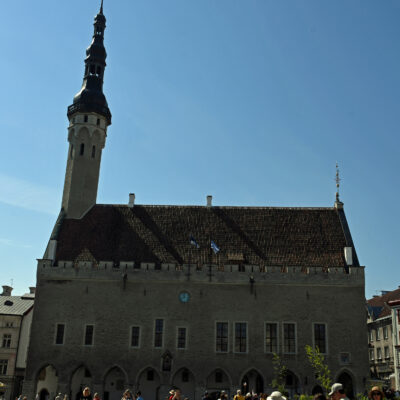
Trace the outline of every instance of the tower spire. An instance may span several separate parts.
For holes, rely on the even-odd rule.
[[[70,119],[74,113],[81,112],[87,113],[94,112],[104,116],[107,120],[109,126],[111,123],[111,114],[103,90],[104,71],[106,66],[106,60],[107,54],[104,45],[104,31],[106,27],[106,19],[103,13],[103,0],[102,0],[99,12],[94,19],[94,32],[92,41],[86,51],[84,78],[81,89],[75,96],[73,100],[73,104],[68,107],[68,116]]]

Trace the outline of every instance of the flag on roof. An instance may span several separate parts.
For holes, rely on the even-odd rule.
[[[220,250],[220,249],[216,244],[215,242],[211,240],[211,248],[214,252],[216,255]]]
[[[198,250],[200,247],[199,245],[193,236],[190,236],[190,244],[194,245],[194,247],[195,245]]]

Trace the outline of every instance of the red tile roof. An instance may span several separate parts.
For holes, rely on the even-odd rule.
[[[389,292],[381,296],[375,296],[367,301],[367,304],[371,307],[373,307],[379,310],[375,318],[381,318],[390,315],[391,311],[390,307],[386,306],[389,301],[397,300],[400,299],[400,288],[397,289]]]
[[[218,207],[184,206],[155,206],[137,205],[133,207],[114,205],[95,205],[81,220],[65,219],[62,223],[58,233],[58,242],[56,260],[75,260],[87,259],[93,261],[125,261],[167,263],[201,263],[217,262],[223,264],[235,264],[235,258],[246,264],[280,266],[345,266],[344,247],[350,245],[344,232],[338,210],[331,208],[282,208],[260,207]],[[214,241],[220,249],[217,257],[210,250],[210,239]],[[200,250],[189,243],[190,236],[194,237],[200,246]]]

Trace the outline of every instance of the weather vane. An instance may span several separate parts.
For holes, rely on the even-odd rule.
[[[339,202],[340,202],[339,197],[340,180],[341,181],[339,174],[339,167],[337,162],[336,164],[336,175],[335,179],[336,183],[336,201]]]

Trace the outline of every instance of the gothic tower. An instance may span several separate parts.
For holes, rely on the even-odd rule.
[[[103,13],[103,1],[99,12],[94,18],[94,32],[92,41],[86,52],[85,69],[82,87],[73,100],[73,104],[69,106],[67,114],[69,121],[68,134],[69,148],[62,203],[66,218],[81,218],[96,202],[100,166],[102,151],[105,145],[108,127],[111,123],[111,114],[103,90],[103,80],[106,63],[106,51],[104,47],[104,32],[106,25],[106,19]]]

